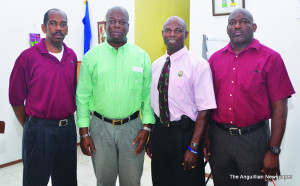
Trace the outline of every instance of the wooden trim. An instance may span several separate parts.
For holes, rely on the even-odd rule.
[[[0,165],[0,168],[2,168],[6,167],[17,164],[22,162],[22,159],[18,160],[7,163]]]
[[[5,129],[5,122],[4,121],[0,121],[0,133],[4,133]]]
[[[208,178],[210,174],[209,173],[205,173],[205,177]],[[211,174],[210,179],[213,179],[212,175]]]
[[[78,83],[79,74],[81,65],[81,61],[77,61],[77,81]]]

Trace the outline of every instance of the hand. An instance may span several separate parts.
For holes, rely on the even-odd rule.
[[[146,152],[149,158],[152,159],[152,134],[150,134],[148,142],[145,147]]]
[[[210,141],[208,135],[208,134],[207,132],[204,138],[203,150],[204,156],[207,162],[209,162],[209,158],[211,154],[210,149]]]
[[[184,170],[189,170],[195,168],[197,165],[197,154],[193,153],[189,150],[187,149],[184,155],[184,162],[181,164],[184,166]],[[191,147],[193,150],[198,151],[198,149],[194,147]]]
[[[132,144],[134,145],[139,142],[139,144],[135,152],[138,156],[144,149],[148,138],[149,132],[145,130],[141,130],[138,134],[136,138],[135,139]]]
[[[272,154],[270,151],[268,151],[265,156],[263,162],[263,167],[262,172],[264,175],[271,176],[278,176],[280,175],[279,162],[279,155]]]
[[[94,145],[90,137],[91,136],[89,136],[82,138],[80,141],[80,146],[83,153],[84,154],[88,156],[92,156],[92,152],[90,151],[96,152]]]

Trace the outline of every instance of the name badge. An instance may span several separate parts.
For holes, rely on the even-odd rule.
[[[132,70],[136,72],[141,72],[142,73],[143,72],[143,68],[141,67],[133,66],[133,69]]]

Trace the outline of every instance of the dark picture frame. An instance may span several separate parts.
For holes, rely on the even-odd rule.
[[[219,16],[228,15],[236,8],[245,8],[245,0],[212,0],[213,17],[214,16]]]

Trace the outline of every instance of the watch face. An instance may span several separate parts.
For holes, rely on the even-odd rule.
[[[271,151],[274,155],[275,154],[279,155],[281,150],[279,147],[269,147],[270,153]]]

